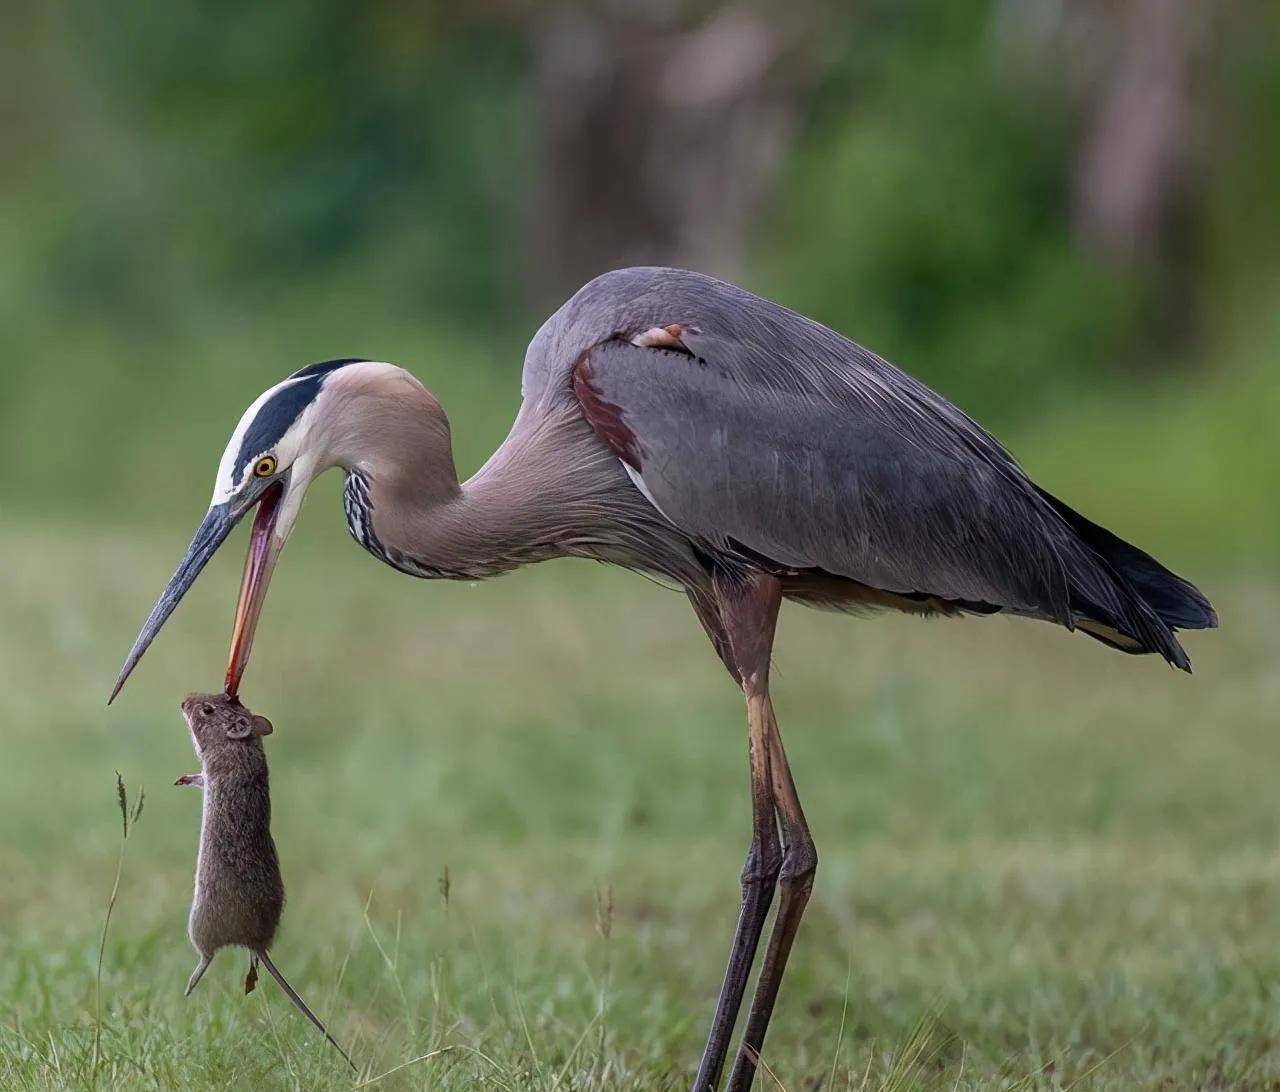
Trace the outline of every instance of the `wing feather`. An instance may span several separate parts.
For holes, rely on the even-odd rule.
[[[589,420],[625,461],[656,507],[685,533],[723,551],[742,551],[791,570],[821,570],[891,592],[989,603],[1071,624],[1067,573],[1078,551],[1071,530],[992,436],[946,401],[886,362],[814,323],[801,327],[801,337],[780,338],[758,321],[744,337],[730,337],[695,323],[684,325],[684,352],[637,346],[622,338],[609,339],[585,353],[575,372],[575,385]],[[1098,595],[1114,595],[1099,578]]]

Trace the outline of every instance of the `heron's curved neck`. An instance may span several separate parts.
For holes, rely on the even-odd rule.
[[[411,444],[402,432],[391,445],[376,438],[357,466],[349,468],[346,495],[347,518],[352,534],[378,558],[411,575],[457,579],[480,579],[507,572],[524,564],[564,555],[564,540],[574,535],[575,488],[550,455],[559,443],[546,443],[546,427],[526,428],[519,418],[505,442],[475,476],[460,484],[453,463],[447,420],[439,410],[436,421],[420,421]],[[566,452],[560,451],[560,468]]]

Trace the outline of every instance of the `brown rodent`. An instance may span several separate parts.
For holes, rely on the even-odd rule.
[[[202,768],[201,773],[179,777],[175,783],[203,788],[202,821],[193,900],[189,920],[189,938],[201,957],[185,989],[189,996],[219,949],[228,946],[242,946],[250,951],[250,968],[244,984],[246,993],[253,989],[259,960],[295,1004],[355,1070],[354,1063],[274,965],[268,954],[280,921],[285,895],[275,844],[270,833],[270,802],[268,768],[261,738],[274,730],[268,719],[245,708],[237,699],[224,694],[192,693],[180,705]]]

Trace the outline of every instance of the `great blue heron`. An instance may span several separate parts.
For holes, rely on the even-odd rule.
[[[776,887],[780,900],[729,1087],[740,1092],[750,1087],[792,942],[811,890],[818,858],[784,752],[770,696],[768,671],[781,599],[840,610],[888,608],[924,615],[1013,614],[1058,623],[1128,653],[1157,653],[1177,668],[1190,669],[1174,630],[1212,628],[1218,621],[1207,599],[1191,584],[1036,486],[992,436],[949,402],[889,363],[830,329],[730,284],[680,269],[634,268],[604,274],[586,285],[542,326],[528,348],[523,371],[523,403],[507,439],[472,478],[458,483],[445,412],[414,376],[390,364],[345,358],[305,367],[262,394],[241,418],[221,459],[210,507],[179,567],[143,626],[112,693],[113,698],[171,611],[236,523],[257,504],[226,674],[227,692],[237,693],[272,572],[313,478],[333,466],[346,469],[345,508],[349,531],[373,556],[414,577],[477,580],[556,556],[590,557],[649,574],[683,588],[718,655],[746,696],[752,823],[739,920],[694,1092],[715,1089]]]

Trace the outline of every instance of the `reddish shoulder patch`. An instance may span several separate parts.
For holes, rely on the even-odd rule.
[[[625,421],[623,408],[605,399],[596,383],[596,372],[592,354],[601,346],[594,346],[581,354],[573,368],[573,389],[582,407],[585,418],[608,448],[620,459],[638,473],[641,469],[639,440]]]

